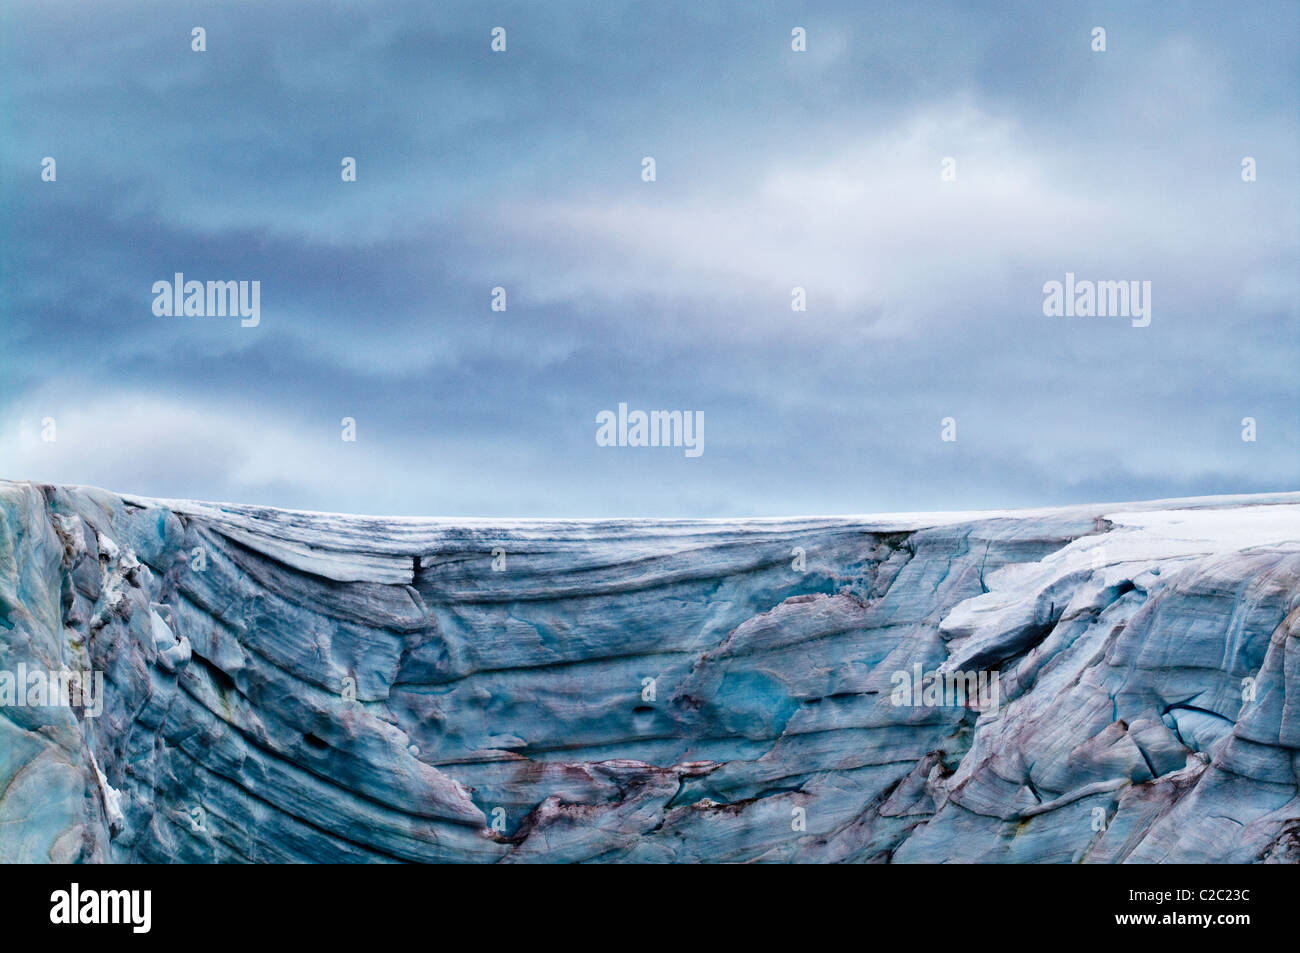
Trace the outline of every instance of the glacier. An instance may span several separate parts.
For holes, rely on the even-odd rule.
[[[139,497],[90,488],[0,481],[0,671],[102,674],[101,708],[7,703],[0,707],[0,862],[713,862],[1024,863],[1297,862],[1300,845],[1300,493],[984,512],[734,520],[461,520],[351,516]],[[898,704],[897,673],[994,674],[999,704]]]

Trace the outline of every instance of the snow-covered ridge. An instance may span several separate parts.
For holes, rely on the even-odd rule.
[[[1028,861],[1295,860],[1300,849],[1300,493],[988,512],[728,520],[462,520],[350,516],[126,496],[95,489],[0,482],[0,669],[101,670],[107,688],[100,718],[74,708],[0,707],[0,860],[563,860]],[[898,672],[976,673],[998,677],[998,706],[898,704]]]

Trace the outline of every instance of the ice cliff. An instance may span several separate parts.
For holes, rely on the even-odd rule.
[[[102,710],[9,703],[0,708],[0,861],[425,861],[1296,862],[1300,846],[1300,494],[986,513],[730,521],[460,521],[351,517],[130,497],[93,489],[0,482],[0,671],[103,673]],[[899,704],[899,672],[996,674],[999,703]]]

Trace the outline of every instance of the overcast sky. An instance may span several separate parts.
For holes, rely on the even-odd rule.
[[[0,477],[91,484],[134,493],[365,513],[462,516],[711,516],[855,513],[1141,499],[1300,488],[1300,3],[1011,3],[994,12],[940,3],[359,3],[44,3],[5,4],[0,72],[3,276],[0,292]],[[705,450],[597,446],[597,412],[628,408],[702,412]],[[1044,316],[1043,284],[1078,279],[1151,281],[1151,320]],[[259,280],[260,319],[154,316],[154,281]],[[342,157],[357,159],[357,181],[341,181]],[[792,288],[806,288],[807,311],[792,311]],[[506,28],[506,52],[490,49],[495,26]],[[191,50],[193,27],[206,30],[206,52]],[[791,50],[793,28],[805,28],[807,51]],[[506,288],[507,311],[490,308],[496,286]],[[356,420],[356,441],[341,440],[343,417]],[[1242,440],[1242,418],[1256,419],[1256,441]],[[56,159],[56,181],[42,181],[43,158]],[[644,156],[655,158],[656,181],[642,181]],[[1242,181],[1245,156],[1254,157],[1257,181]],[[955,158],[956,181],[942,180],[943,158]],[[1106,28],[1106,51],[1092,50],[1096,26]],[[954,418],[956,441],[940,439],[945,417]]]

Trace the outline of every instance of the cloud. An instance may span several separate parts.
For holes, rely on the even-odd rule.
[[[153,5],[17,4],[7,10],[3,46],[0,224],[0,475],[66,480],[167,496],[222,497],[313,508],[462,515],[714,515],[996,506],[1295,486],[1300,475],[1296,325],[1300,171],[1296,132],[1295,9],[1245,7],[1227,22],[1211,5],[1105,10],[1109,51],[1088,50],[1090,22],[1068,4],[1033,5],[1012,20],[945,3],[923,22],[910,10],[828,2],[797,15],[810,40],[807,55],[789,51],[791,14],[763,5],[742,19],[693,5],[600,5],[579,21],[562,9],[508,2],[492,9],[395,2],[358,21],[351,3],[318,4],[311,19],[267,4]],[[633,406],[704,411],[709,445],[699,461],[596,448],[593,415],[624,400]],[[151,284],[173,275],[262,281],[262,326],[153,317]],[[1044,318],[1041,286],[1064,276],[1152,280],[1153,325]],[[487,30],[509,26],[510,53],[491,54]],[[208,26],[209,52],[189,51],[190,26]],[[959,443],[939,443],[939,419],[957,417]],[[39,181],[39,158],[58,156],[58,183]],[[358,418],[358,444],[337,439],[342,416]],[[58,418],[58,444],[38,440],[43,416]],[[339,180],[341,156],[358,158],[358,182]],[[1238,439],[1245,415],[1259,419],[1258,443]],[[640,158],[657,157],[658,182],[640,181]],[[1240,181],[1243,155],[1258,159],[1259,181]],[[792,287],[807,289],[808,312],[790,311]],[[488,307],[496,285],[507,287],[509,311]],[[942,157],[956,158],[957,182],[941,181]]]
[[[534,296],[542,300],[595,299],[613,304],[630,295],[690,297],[709,302],[788,297],[793,286],[806,287],[817,316],[866,317],[880,334],[920,337],[969,318],[981,302],[1016,296],[1022,309],[1038,310],[1043,282],[1070,270],[1133,278],[1168,269],[1181,274],[1159,290],[1166,308],[1185,296],[1198,299],[1207,287],[1231,287],[1259,267],[1260,221],[1239,195],[1204,191],[1202,181],[1156,193],[1149,184],[1159,171],[1130,158],[1123,181],[1100,186],[1072,145],[1045,143],[1010,117],[993,115],[967,102],[942,104],[837,149],[775,164],[756,157],[762,175],[752,188],[662,188],[658,183],[599,197],[510,203],[497,208],[487,227],[508,237],[512,269],[522,277],[539,256],[551,262],[546,274],[528,274]],[[1291,261],[1297,253],[1296,235],[1275,232],[1270,253]],[[1265,287],[1279,291],[1280,273],[1270,270],[1267,278],[1249,277],[1253,298]],[[940,181],[940,163],[954,157],[957,182]]]

